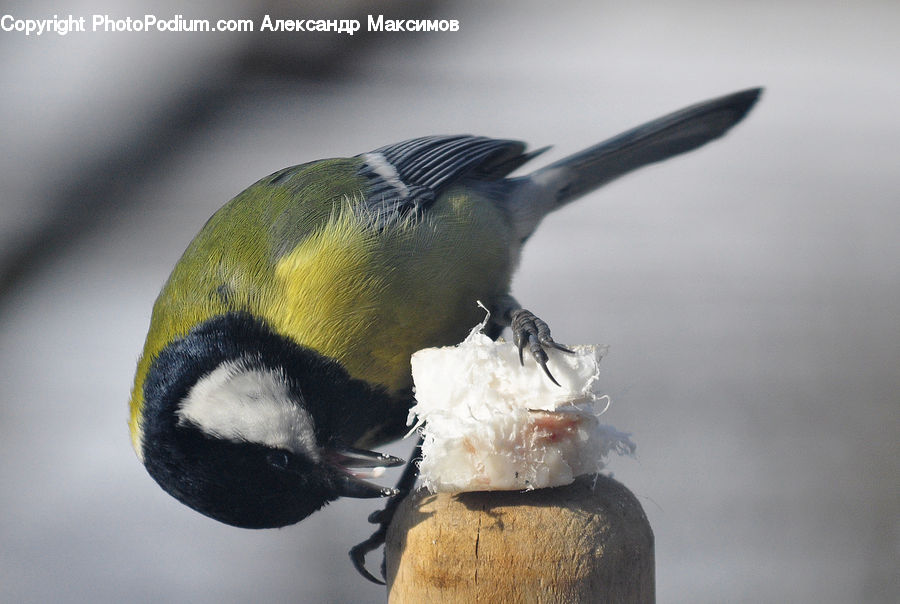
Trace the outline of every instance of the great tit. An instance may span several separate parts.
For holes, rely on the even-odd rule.
[[[753,88],[684,108],[521,177],[509,175],[544,149],[528,152],[522,142],[464,135],[419,137],[348,158],[326,159],[283,169],[256,182],[217,211],[186,249],[157,298],[131,396],[129,425],[134,449],[152,477],[171,495],[199,512],[227,524],[253,529],[294,524],[338,497],[381,497],[395,492],[368,482],[374,467],[402,463],[398,459],[369,450],[403,435],[412,398],[410,356],[421,348],[457,344],[482,317],[477,300],[491,309],[490,336],[509,326],[520,351],[526,347],[547,370],[545,348],[556,346],[545,323],[523,308],[510,296],[510,282],[523,245],[546,214],[634,169],[689,151],[723,135],[752,109],[762,90]]]

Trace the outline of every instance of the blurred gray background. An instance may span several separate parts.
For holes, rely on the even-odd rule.
[[[625,178],[547,220],[529,243],[513,288],[518,300],[549,321],[561,342],[609,344],[603,377],[613,403],[605,420],[635,435],[637,459],[612,459],[611,469],[642,501],[656,534],[658,595],[660,602],[892,602],[899,601],[900,514],[898,430],[900,426],[900,61],[900,2],[491,2],[333,2],[103,3],[7,2],[3,11],[19,18],[72,14],[203,18],[282,16],[297,18],[427,15],[460,20],[457,33],[309,34],[80,34],[34,37],[0,32],[0,447],[0,602],[379,602],[385,593],[351,571],[346,550],[372,530],[364,519],[375,502],[340,501],[291,529],[253,532],[222,526],[185,508],[154,485],[131,451],[126,428],[126,403],[155,295],[185,246],[210,214],[248,184],[284,166],[324,157],[351,155],[409,137],[435,133],[474,133],[555,145],[538,163],[547,162],[683,105],[752,85],[768,87],[759,107],[722,142]],[[411,442],[389,449],[406,456]]]

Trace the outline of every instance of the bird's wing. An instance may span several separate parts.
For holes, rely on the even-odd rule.
[[[421,137],[386,146],[349,158],[326,160],[285,168],[261,180],[232,202],[253,205],[254,209],[247,215],[257,217],[270,235],[263,239],[272,243],[271,258],[277,260],[292,252],[311,235],[318,232],[342,213],[342,208],[350,208],[354,216],[366,218],[366,224],[382,229],[400,222],[409,216],[428,209],[445,190],[463,181],[486,192],[492,187],[502,187],[507,175],[545,149],[526,152],[524,142],[466,135]]]
[[[521,142],[466,135],[421,137],[386,146],[358,156],[364,162],[358,173],[369,180],[369,191],[365,202],[373,213],[378,223],[383,224],[416,210],[429,207],[443,191],[462,180],[490,182],[500,180],[543,150],[525,153],[525,144]]]

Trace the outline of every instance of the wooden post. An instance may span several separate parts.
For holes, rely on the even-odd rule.
[[[475,492],[455,494],[431,494],[420,488],[401,504],[388,531],[385,550],[387,581],[390,604],[417,604],[425,602],[561,602],[655,602],[653,533],[642,508],[632,493],[617,481],[601,475],[581,477],[569,486],[525,492]]]

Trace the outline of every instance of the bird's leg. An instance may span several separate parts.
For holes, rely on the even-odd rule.
[[[384,509],[373,512],[369,517],[369,522],[378,525],[378,529],[367,539],[353,547],[349,552],[353,565],[362,576],[377,584],[384,585],[384,580],[379,579],[369,572],[365,565],[365,558],[368,553],[376,549],[385,543],[388,528],[400,503],[412,489],[418,476],[418,462],[421,457],[421,450],[423,438],[420,436],[406,465],[397,483],[396,488],[397,493],[389,498]],[[385,560],[382,558],[381,571],[382,578],[386,578]]]
[[[512,296],[506,295],[501,298],[495,306],[492,316],[501,326],[510,327],[514,344],[518,347],[520,363],[524,364],[523,353],[524,349],[527,345],[532,356],[552,382],[560,386],[547,367],[548,356],[544,348],[553,348],[568,353],[574,353],[571,349],[554,341],[547,323],[537,317],[531,312],[523,308]]]

